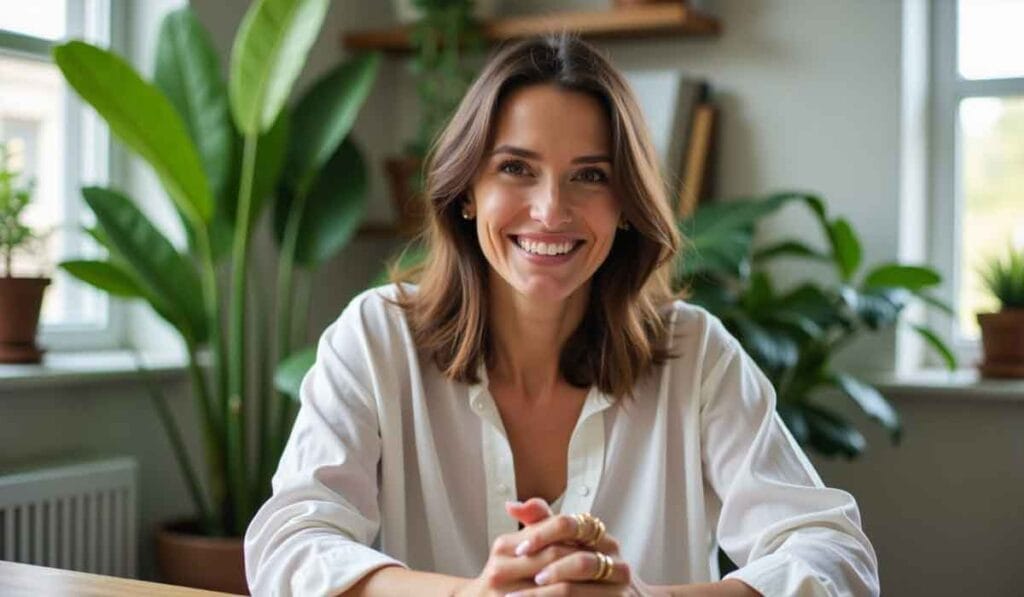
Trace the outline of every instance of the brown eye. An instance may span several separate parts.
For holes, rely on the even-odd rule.
[[[580,177],[584,182],[600,184],[607,182],[608,178],[604,171],[598,168],[589,168],[581,171]]]
[[[518,160],[508,160],[501,163],[498,168],[500,172],[516,176],[518,176],[526,173],[526,168],[524,163]]]

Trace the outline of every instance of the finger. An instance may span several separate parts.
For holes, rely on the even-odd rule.
[[[532,587],[536,575],[547,566],[574,553],[578,549],[562,545],[553,545],[530,556],[517,557],[513,555],[507,556],[497,556],[494,561],[494,566],[491,575],[492,581],[499,585],[517,581],[528,581]]]
[[[525,502],[506,502],[506,510],[508,514],[520,522],[525,525],[531,525],[536,523],[549,517],[553,514],[547,502],[541,498],[532,498]]]
[[[595,580],[602,570],[602,561],[595,551],[578,551],[548,565],[535,576],[534,580],[539,586],[544,585],[556,584],[562,582],[597,582],[601,584],[618,585],[628,585],[631,581],[631,573],[627,563],[612,556],[611,575],[601,581]]]
[[[574,516],[563,514],[552,516],[532,526],[522,530],[523,538],[514,551],[518,555],[523,555],[531,553],[555,543],[571,543],[576,542],[579,531],[579,522]],[[600,541],[592,545],[587,545],[587,549],[593,549],[611,555],[618,555],[618,542],[606,532]]]

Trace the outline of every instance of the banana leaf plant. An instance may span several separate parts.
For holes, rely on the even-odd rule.
[[[204,487],[182,444],[176,421],[160,411],[205,534],[240,536],[256,508],[270,492],[270,478],[294,416],[293,405],[284,393],[273,393],[271,360],[286,361],[294,346],[306,344],[311,273],[349,243],[364,214],[368,182],[365,161],[349,132],[376,79],[380,55],[359,55],[328,71],[289,107],[288,99],[324,20],[330,0],[257,0],[249,6],[233,43],[228,80],[224,80],[209,36],[188,7],[172,12],[161,23],[153,81],[144,80],[121,56],[76,40],[54,48],[55,61],[69,84],[106,122],[118,139],[152,168],[181,219],[188,238],[187,248],[179,251],[145,215],[134,199],[113,188],[85,187],[82,195],[96,216],[96,225],[86,231],[108,252],[104,260],[71,260],[60,264],[71,275],[114,296],[145,301],[180,334],[186,347],[196,409],[202,426],[207,482]],[[276,297],[250,281],[249,252],[253,229],[268,210],[278,250]],[[199,353],[209,351],[211,366],[200,366]],[[268,325],[276,325],[276,341],[269,341]],[[254,328],[256,339],[245,337]]]
[[[678,224],[690,244],[676,262],[675,286],[690,291],[690,300],[718,316],[767,375],[777,392],[777,410],[796,440],[826,456],[857,457],[868,443],[858,429],[827,405],[829,400],[843,395],[886,430],[894,444],[899,442],[902,428],[898,412],[876,388],[835,367],[835,356],[855,338],[901,324],[900,315],[911,302],[919,301],[952,315],[950,307],[928,293],[942,281],[940,275],[929,267],[896,263],[880,263],[863,272],[861,242],[847,219],[828,217],[823,199],[807,193],[780,193],[763,198],[709,203]],[[824,238],[825,251],[793,239],[755,248],[753,240],[757,223],[790,202],[798,202],[811,210]],[[784,291],[774,284],[769,264],[781,258],[824,265],[834,273],[830,276],[809,278]],[[952,370],[957,366],[955,356],[932,329],[907,323]]]

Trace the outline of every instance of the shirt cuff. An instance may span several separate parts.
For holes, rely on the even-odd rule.
[[[296,595],[338,595],[352,587],[368,574],[384,566],[395,565],[408,569],[406,564],[387,555],[360,544],[350,543],[318,555],[315,559],[296,571],[291,581],[291,594]]]
[[[829,597],[839,594],[832,582],[818,577],[806,563],[785,553],[774,553],[757,559],[723,577],[722,580],[737,579],[747,584],[766,597],[786,596],[799,597]]]

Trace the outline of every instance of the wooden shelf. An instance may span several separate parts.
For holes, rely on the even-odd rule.
[[[576,12],[555,12],[495,19],[483,23],[483,36],[492,43],[565,30],[578,33],[587,39],[618,38],[643,38],[659,36],[714,36],[720,34],[721,26],[717,19],[679,3],[666,3],[598,11]],[[409,27],[398,27],[390,29],[345,33],[342,39],[343,47],[352,50],[381,50],[394,53],[410,52]]]

